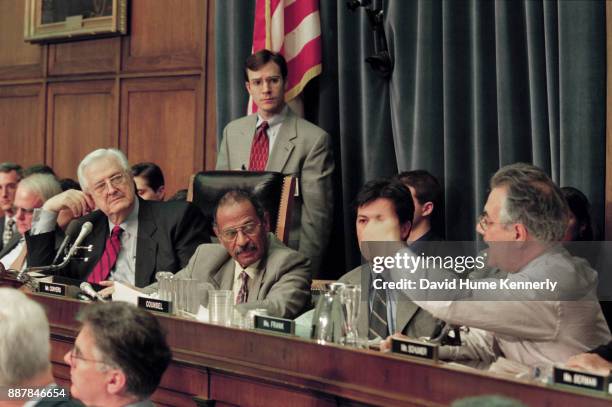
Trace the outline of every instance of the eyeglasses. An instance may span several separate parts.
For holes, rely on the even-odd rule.
[[[260,88],[263,86],[264,82],[269,86],[267,87],[276,87],[280,85],[281,83],[281,76],[273,76],[271,77],[254,79],[249,81],[251,87]]]
[[[117,188],[122,185],[126,182],[127,176],[125,173],[121,172],[109,178],[99,182],[93,186],[93,192],[98,195],[103,195],[107,190],[109,183],[113,188]]]
[[[69,355],[71,365],[72,364],[74,364],[74,360],[77,359],[87,362],[98,363],[106,364],[106,362],[99,360],[86,358],[79,354],[76,347],[73,347],[70,352]]]
[[[506,225],[506,224],[510,224],[513,222],[495,222],[489,221],[487,217],[488,215],[485,213],[481,213],[479,216],[478,223],[482,231],[487,231],[489,227],[495,224]]]
[[[15,214],[15,216],[19,216],[21,212],[24,216],[28,215],[32,215],[34,211],[37,208],[27,208],[17,207],[13,207],[13,211]]]
[[[250,236],[254,235],[259,231],[260,223],[256,222],[251,222],[239,227],[226,229],[221,232],[221,239],[227,242],[232,242],[237,238],[239,231],[245,234]]]

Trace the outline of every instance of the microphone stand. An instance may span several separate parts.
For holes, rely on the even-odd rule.
[[[73,245],[68,252],[61,263],[44,266],[37,266],[27,267],[20,271],[13,269],[5,269],[6,272],[15,275],[16,280],[34,290],[38,290],[38,281],[28,274],[31,272],[45,272],[58,270],[66,267],[78,249],[84,249],[91,251],[93,245],[85,246],[79,246]],[[79,242],[75,242],[75,244]]]

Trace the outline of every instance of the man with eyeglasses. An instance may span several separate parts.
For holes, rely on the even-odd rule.
[[[59,183],[53,175],[47,174],[33,174],[20,181],[17,187],[13,207],[14,218],[17,226],[17,232],[11,238],[0,252],[0,261],[6,269],[20,270],[26,266],[27,248],[24,236],[31,228],[34,210],[41,207],[45,201],[62,192]],[[49,237],[55,242],[59,237],[55,234]]]
[[[198,245],[210,241],[203,216],[199,209],[187,202],[161,202],[145,201],[137,197],[130,167],[125,156],[120,150],[112,149],[96,149],[82,160],[78,168],[78,177],[83,191],[67,190],[46,202],[40,211],[35,213],[32,231],[26,237],[29,250],[28,258],[29,264],[39,266],[52,264],[56,249],[51,236],[56,225],[58,213],[67,208],[74,214],[79,231],[82,224],[89,221],[93,224],[93,229],[83,242],[83,246],[93,245],[93,250],[87,254],[89,261],[71,261],[65,269],[57,271],[63,276],[82,281],[112,285],[109,280],[122,282],[138,287],[143,287],[152,284],[156,270],[175,272],[185,266]]]
[[[156,318],[146,311],[124,302],[92,304],[84,308],[76,318],[83,324],[71,350],[65,354],[64,360],[70,367],[71,395],[88,406],[113,406],[148,407],[153,405],[149,398],[157,388],[163,374],[171,360],[172,355],[166,340],[165,333]]]
[[[274,171],[299,178],[288,245],[306,255],[312,262],[312,272],[315,277],[319,274],[321,262],[328,244],[332,221],[333,208],[332,177],[334,166],[330,137],[324,130],[297,116],[285,103],[286,92],[295,90],[297,84],[289,84],[287,64],[282,55],[266,50],[261,50],[247,57],[244,69],[245,87],[258,109],[257,113],[232,121],[225,127],[217,159],[216,170]]]
[[[257,199],[249,191],[234,189],[225,193],[220,199],[214,212],[214,230],[221,244],[206,244],[199,246],[186,268],[178,272],[177,276],[196,279],[209,283],[216,289],[233,290],[234,302],[239,310],[244,313],[249,309],[266,308],[269,315],[290,318],[296,317],[310,299],[310,284],[309,261],[304,255],[287,247],[270,232],[268,216]],[[147,287],[146,291],[155,291],[157,284]]]
[[[438,318],[452,324],[472,327],[462,338],[465,343],[460,347],[449,347],[441,350],[441,357],[449,359],[480,359],[491,362],[500,356],[528,366],[544,366],[565,362],[574,354],[584,352],[610,340],[611,336],[597,298],[597,274],[584,259],[573,257],[560,243],[567,226],[567,205],[560,189],[541,169],[528,164],[518,163],[500,168],[490,181],[491,190],[476,229],[488,245],[487,254],[488,265],[507,273],[507,279],[489,278],[476,280],[487,288],[496,283],[496,288],[478,289],[473,287],[444,290],[401,290],[406,296]],[[438,282],[456,278],[440,269],[427,270],[422,267],[411,273],[396,268],[390,273],[394,282],[407,277]],[[553,288],[538,289],[539,284],[555,283]],[[520,289],[520,285],[527,286],[527,282],[537,288]]]

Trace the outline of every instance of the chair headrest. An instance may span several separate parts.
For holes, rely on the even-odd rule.
[[[269,213],[271,230],[275,230],[278,216],[278,212],[282,191],[284,176],[282,173],[272,172],[226,171],[204,171],[196,174],[193,181],[193,203],[202,210],[207,221],[211,228],[210,232],[212,233],[213,216],[213,212],[216,205],[221,196],[229,190],[238,188],[247,190],[253,193],[261,203],[264,209]]]

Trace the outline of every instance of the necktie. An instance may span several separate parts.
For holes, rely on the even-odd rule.
[[[242,282],[240,289],[236,298],[236,304],[242,304],[247,302],[248,296],[248,281],[249,277],[248,274],[244,271],[242,271],[240,275],[240,280],[241,278]]]
[[[249,167],[249,171],[264,171],[267,164],[269,152],[269,140],[266,131],[268,128],[268,122],[263,121],[257,129],[251,148]]]
[[[123,231],[119,225],[116,225],[112,230],[111,234],[107,240],[104,251],[99,261],[94,268],[92,272],[88,277],[87,281],[91,283],[99,283],[99,282],[107,279],[116,262],[121,247],[120,236]]]
[[[388,336],[387,309],[386,291],[382,290],[374,290],[374,295],[369,323],[369,330],[368,335],[369,339],[375,339],[377,336],[384,339]]]
[[[13,235],[13,227],[15,223],[15,221],[13,218],[9,218],[5,225],[2,238],[3,242],[3,245],[7,245],[8,241],[9,242]]]

